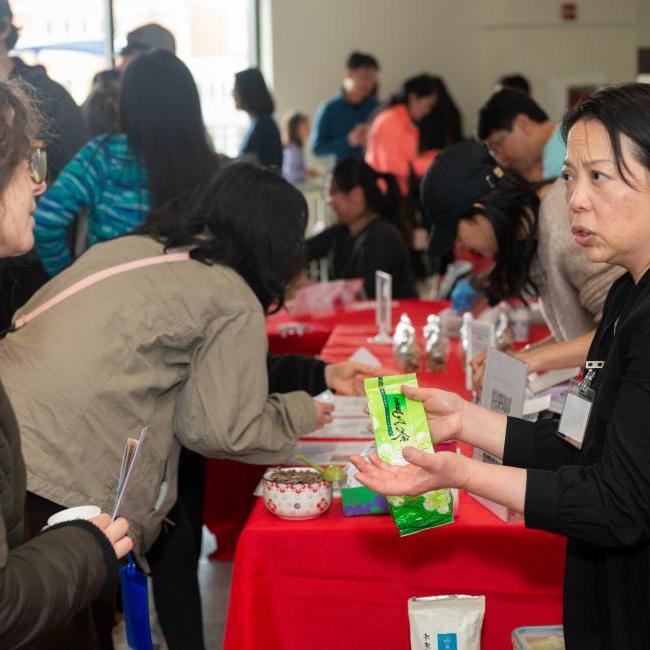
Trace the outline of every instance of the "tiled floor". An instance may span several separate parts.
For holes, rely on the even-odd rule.
[[[207,556],[215,547],[214,538],[204,529],[203,549],[199,567],[199,578],[202,596],[205,642],[206,650],[212,650],[221,649],[229,594],[232,569],[232,562],[210,561]],[[115,650],[128,650],[125,640],[123,626],[121,623],[115,630]],[[162,650],[168,650],[166,645],[163,641],[158,645],[153,646]],[[155,623],[152,627],[152,633],[160,639],[160,633],[155,630]]]

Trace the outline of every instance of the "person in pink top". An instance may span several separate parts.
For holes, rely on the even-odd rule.
[[[409,192],[409,180],[412,174],[417,178],[422,177],[438,150],[418,152],[419,132],[417,123],[431,111],[438,100],[434,78],[426,73],[408,79],[397,94],[392,98],[390,106],[381,112],[372,123],[368,136],[365,161],[378,172],[393,174],[397,177],[402,195],[407,196]]]

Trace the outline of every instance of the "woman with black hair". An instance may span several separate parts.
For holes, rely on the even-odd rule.
[[[410,187],[409,182],[412,176],[420,179],[437,153],[434,150],[419,152],[419,132],[417,124],[432,110],[438,100],[437,87],[433,77],[427,74],[421,74],[405,81],[399,92],[392,97],[390,106],[381,112],[373,121],[368,135],[365,158],[366,162],[375,170],[392,174],[397,178],[402,195],[407,197]]]
[[[28,316],[53,297],[83,281],[87,286],[41,313],[7,336],[0,350],[3,381],[21,430],[29,490],[28,509],[34,522],[63,507],[89,502],[111,511],[125,440],[149,427],[122,512],[129,520],[137,556],[142,560],[158,537],[162,524],[176,500],[179,451],[181,446],[205,456],[268,464],[286,461],[299,437],[331,420],[331,406],[316,402],[305,391],[268,395],[265,313],[282,302],[286,286],[303,267],[307,206],[301,194],[277,174],[252,164],[235,163],[221,170],[181,206],[168,203],[153,212],[142,232],[98,244],[40,290],[17,316]],[[156,584],[156,557],[148,557]],[[198,647],[187,640],[183,648]],[[173,602],[173,589],[165,597]]]
[[[372,299],[375,295],[375,271],[381,270],[393,275],[393,296],[400,298],[417,297],[408,252],[399,219],[401,198],[394,175],[375,172],[368,164],[358,158],[348,158],[339,162],[333,170],[329,191],[329,201],[337,216],[338,224],[307,240],[307,255],[310,260],[327,257],[329,262],[329,278],[335,279],[363,278],[366,295]]]
[[[417,124],[419,131],[419,151],[425,151],[444,148],[463,140],[462,125],[462,118],[459,110],[450,93],[444,80],[438,76],[432,77],[434,83],[437,100],[431,111],[420,120]]]
[[[562,421],[543,420],[534,423],[488,411],[453,394],[434,389],[403,389],[409,397],[423,401],[435,443],[455,438],[503,459],[503,465],[487,464],[448,451],[430,455],[407,446],[403,453],[409,464],[396,468],[373,457],[371,463],[355,457],[361,481],[372,489],[391,495],[414,495],[444,487],[459,487],[524,514],[526,526],[566,536],[567,544],[564,585],[564,637],[567,650],[647,650],[650,646],[650,579],[650,437],[647,430],[650,417],[650,137],[650,87],[641,83],[602,88],[567,114],[562,128],[568,147],[563,173],[570,220],[565,226],[591,263],[614,264],[626,270],[608,292],[601,320],[588,353],[584,379],[565,404]]]
[[[71,263],[73,258],[67,242],[68,227],[82,211],[87,210],[88,230],[88,245],[93,245],[132,231],[142,224],[148,212],[168,202],[179,201],[195,188],[203,184],[218,166],[218,160],[212,149],[204,127],[198,90],[189,69],[172,52],[157,50],[140,56],[126,70],[122,83],[119,106],[119,133],[106,134],[92,140],[70,162],[40,201],[35,217],[35,239],[42,263],[49,275],[54,276]]]
[[[251,119],[250,126],[243,138],[240,148],[240,157],[260,164],[281,171],[283,159],[283,148],[279,129],[273,117],[275,105],[261,72],[258,68],[249,68],[235,74],[233,93],[236,108],[246,112]]]
[[[576,366],[584,362],[594,329],[600,320],[606,293],[621,273],[619,269],[590,261],[575,243],[568,228],[569,216],[561,180],[552,185],[548,182],[530,183],[500,168],[481,143],[466,142],[445,149],[426,173],[421,186],[421,201],[433,224],[429,252],[434,258],[443,255],[458,241],[464,248],[495,260],[484,287],[492,304],[509,299],[539,297],[544,315],[552,335],[551,341],[535,349],[518,353],[519,357],[528,363],[530,372]],[[481,378],[484,355],[473,361],[477,383]]]

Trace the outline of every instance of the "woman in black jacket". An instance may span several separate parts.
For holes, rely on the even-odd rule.
[[[647,429],[650,418],[650,190],[650,87],[641,83],[602,88],[565,117],[563,129],[569,149],[564,171],[573,237],[592,261],[619,265],[628,272],[611,287],[587,360],[585,375],[576,395],[566,402],[563,418],[574,417],[573,428],[547,421],[532,423],[486,411],[452,394],[430,389],[403,392],[424,402],[436,441],[456,437],[503,459],[504,466],[489,465],[446,452],[431,456],[408,448],[404,453],[411,464],[397,469],[374,458],[372,463],[356,458],[362,482],[387,494],[415,494],[442,487],[461,487],[523,513],[527,526],[561,534],[568,538],[565,576],[564,625],[567,650],[650,649],[650,436]]]
[[[397,298],[408,298],[417,297],[411,265],[400,216],[401,198],[396,179],[390,174],[377,172],[361,159],[347,158],[339,162],[333,170],[329,193],[329,201],[337,217],[338,223],[307,240],[307,253],[309,260],[328,258],[330,280],[342,279],[363,278],[366,295],[370,298],[375,297],[375,271],[380,270],[393,275],[393,296]]]
[[[0,648],[20,647],[39,641],[77,614],[80,619],[84,616],[83,608],[103,593],[111,593],[117,584],[118,560],[131,550],[132,542],[126,535],[128,526],[124,518],[112,522],[106,513],[91,521],[74,521],[51,527],[25,544],[24,504],[25,500],[25,468],[21,453],[19,432],[13,412],[4,391],[0,385]],[[44,150],[35,142],[37,116],[21,90],[11,82],[0,82],[0,243],[0,257],[16,256],[30,250],[33,244],[35,197],[45,190],[46,159]],[[86,638],[83,645],[70,647],[93,647],[94,639]]]

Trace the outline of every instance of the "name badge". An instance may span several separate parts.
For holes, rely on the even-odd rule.
[[[604,367],[604,362],[596,361],[588,361],[586,365],[587,373],[584,379],[579,382],[573,379],[570,383],[558,429],[558,435],[576,448],[581,450],[595,396],[595,392],[592,386],[598,371]]]

